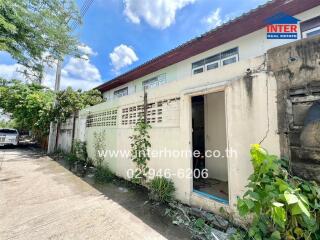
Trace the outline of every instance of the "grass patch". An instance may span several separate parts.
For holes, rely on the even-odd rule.
[[[115,176],[110,170],[108,167],[98,166],[94,175],[94,178],[95,182],[100,184],[107,183],[111,182],[115,177]]]
[[[66,155],[65,159],[67,164],[69,168],[70,171],[74,166],[75,164],[78,160],[77,156],[75,154],[71,153],[70,153]]]

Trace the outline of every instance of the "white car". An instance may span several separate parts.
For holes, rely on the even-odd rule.
[[[19,142],[19,134],[17,130],[16,129],[0,128],[0,146],[10,145],[17,146]]]

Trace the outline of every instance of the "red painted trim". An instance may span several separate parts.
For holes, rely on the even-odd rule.
[[[101,85],[95,88],[103,92],[117,87],[156,71],[174,64],[211,49],[228,42],[256,31],[266,26],[265,19],[279,12],[284,12],[290,15],[295,15],[320,5],[320,0],[308,0],[304,1],[298,0],[275,0],[242,16],[222,26],[188,42],[141,65],[140,66]]]

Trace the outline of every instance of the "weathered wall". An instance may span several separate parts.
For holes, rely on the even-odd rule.
[[[70,152],[71,151],[72,141],[73,123],[73,117],[67,119],[65,123],[60,124],[59,129],[58,137],[57,148],[58,149],[66,153]]]
[[[281,143],[281,150],[282,156],[291,160],[293,172],[297,175],[308,179],[312,179],[320,182],[320,125],[306,126],[305,121],[309,109],[315,102],[320,100],[320,37],[315,37],[302,40],[273,49],[268,52],[268,56],[269,68],[273,73],[277,80],[277,93],[279,128]],[[311,145],[306,143],[304,139],[306,135],[310,138],[319,139],[319,141]]]
[[[149,118],[154,119],[150,132],[152,149],[157,150],[165,149],[170,150],[192,150],[191,107],[191,97],[224,90],[226,94],[226,112],[227,148],[238,152],[227,159],[229,172],[228,179],[230,187],[229,192],[229,205],[224,205],[202,197],[192,192],[192,178],[181,178],[171,175],[176,187],[176,197],[183,202],[216,211],[222,206],[233,212],[237,197],[242,195],[249,175],[252,171],[249,154],[250,144],[259,142],[263,140],[262,145],[275,154],[279,154],[279,142],[276,130],[277,124],[275,96],[276,96],[275,79],[263,70],[265,59],[263,55],[262,57],[257,58],[232,64],[219,69],[192,76],[152,89],[148,90]],[[136,114],[136,107],[143,103],[143,93],[138,93],[107,102],[82,110],[79,117],[90,116],[86,131],[86,137],[89,157],[94,158],[96,152],[94,146],[95,142],[94,133],[105,130],[106,136],[105,144],[107,149],[116,150],[130,150],[130,141],[129,137],[132,133],[135,119],[132,115]],[[178,158],[167,157],[152,157],[147,166],[156,170],[170,169],[171,173],[175,174],[180,170],[192,169],[192,158],[187,156]],[[135,167],[130,159],[124,156],[106,157],[104,163],[108,165],[113,172],[122,177],[127,178],[127,170]],[[252,73],[246,74],[247,69],[252,69]]]
[[[48,153],[52,153],[56,150],[60,150],[66,153],[70,152],[72,147],[73,135],[74,133],[74,139],[84,142],[86,141],[85,135],[86,127],[86,116],[80,116],[80,117],[76,114],[75,120],[72,116],[66,120],[66,122],[59,125],[59,129],[58,138],[56,138],[56,132],[57,124],[52,124],[52,131],[50,127],[50,134],[49,136],[51,144],[48,147]],[[54,149],[55,144],[57,139],[57,149]],[[73,124],[74,119],[75,123]]]

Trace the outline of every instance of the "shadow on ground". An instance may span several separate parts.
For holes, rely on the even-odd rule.
[[[93,174],[88,174],[87,176],[81,179],[91,186],[97,190],[107,198],[115,202],[137,217],[141,220],[146,224],[166,238],[171,240],[172,239],[192,239],[191,234],[185,230],[178,226],[172,224],[171,218],[165,215],[166,207],[165,205],[155,204],[149,201],[148,196],[148,192],[145,188],[133,185],[125,180],[119,179],[114,180],[112,183],[104,184],[103,185],[94,183]],[[52,160],[57,162],[69,171],[69,168],[64,160]],[[145,239],[148,239],[147,235]]]

